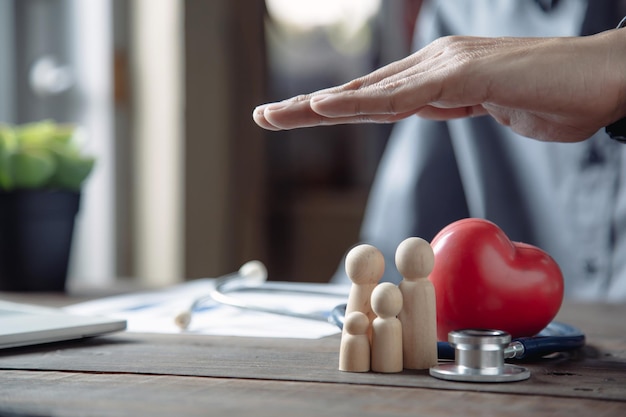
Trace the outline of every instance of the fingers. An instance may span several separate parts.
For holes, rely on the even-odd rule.
[[[416,111],[424,106],[437,100],[441,92],[440,82],[430,79],[429,74],[419,74],[408,77],[401,81],[386,82],[386,80],[354,91],[347,91],[330,94],[317,95],[311,98],[310,107],[317,114],[331,118],[357,116],[394,115]]]
[[[287,101],[258,106],[253,113],[253,119],[259,126],[269,130],[275,130],[290,129],[298,127],[308,127],[320,125],[322,121],[322,117],[311,110],[308,101]]]
[[[413,114],[439,120],[483,114],[484,110],[480,105],[484,97],[476,83],[469,82],[461,69],[463,61],[459,57],[464,48],[462,39],[446,38],[435,42],[406,58],[388,65],[370,74],[339,86],[296,97],[279,103],[274,103],[258,107],[253,114],[254,119],[259,126],[272,130],[287,129],[332,124],[374,122],[381,123],[395,121]],[[444,86],[446,94],[444,98]]]
[[[416,89],[414,85],[404,84],[398,86],[397,91],[390,95],[387,90],[397,88],[391,85],[383,87],[376,84],[360,90],[329,93],[328,90],[294,98],[286,101],[258,106],[253,113],[253,118],[259,126],[269,130],[279,130],[306,127],[352,123],[391,123],[416,114],[421,117],[436,120],[445,120],[487,114],[486,110],[479,104],[462,105],[443,108],[429,103],[435,103],[441,93],[437,82],[428,82]]]
[[[261,106],[254,111],[254,120],[262,127],[275,130],[331,124],[369,122],[385,123],[414,114],[425,106],[436,103],[442,93],[443,83],[446,73],[440,66],[432,67],[432,62],[412,62],[421,57],[415,56],[407,59],[397,62],[371,74],[340,86],[318,91],[308,95],[295,97],[286,101]],[[452,116],[440,116],[446,118],[456,117]]]
[[[276,131],[280,129],[272,125],[265,117],[264,113],[265,109],[269,105],[262,105],[257,107],[253,111],[252,115],[254,122],[260,127],[269,130]]]
[[[363,116],[341,117],[330,118],[322,116],[305,107],[305,104],[294,105],[294,104],[281,105],[281,103],[275,103],[257,107],[253,113],[253,119],[260,127],[274,131],[325,125],[351,124],[358,123],[392,123],[410,116],[415,112],[404,113],[395,115],[375,115]]]
[[[441,97],[444,79],[449,76],[450,71],[440,62],[441,52],[434,53],[427,48],[407,58],[389,65],[369,75],[345,84],[342,88],[324,92],[320,92],[310,97],[310,106],[313,111],[328,118],[359,116],[394,115],[415,111],[424,106],[437,101]]]
[[[299,127],[310,127],[323,124],[324,118],[312,110],[310,106],[310,99],[316,95],[325,94],[331,94],[336,91],[339,91],[345,88],[344,86],[337,86],[305,95],[301,95],[279,102],[263,104],[257,107],[253,110],[253,120],[261,127],[270,130],[275,130],[291,129]]]
[[[253,118],[258,125],[266,129],[274,130],[344,123],[359,123],[370,122],[385,123],[398,120],[413,114],[424,106],[438,97],[440,90],[436,83],[427,83],[421,86],[411,85],[419,81],[413,77],[409,77],[400,82],[388,82],[383,81],[358,89],[354,89],[357,81],[332,89],[325,90],[281,102],[268,104],[257,107],[253,113]]]
[[[267,104],[257,107],[253,112],[253,119],[259,126],[269,130],[277,130],[333,124],[371,122],[385,123],[398,120],[414,113],[415,109],[401,104],[399,110],[394,110],[395,103],[384,100],[385,96],[394,90],[417,70],[416,65],[428,51],[421,51],[413,55],[385,66],[365,76],[361,77],[339,86],[321,90],[305,95],[297,96],[281,102]],[[319,97],[342,97],[343,101],[334,102],[338,109],[334,109],[332,100],[317,108],[312,105]],[[363,108],[372,110],[364,111],[359,110],[360,102],[365,97],[368,101]],[[347,105],[345,100],[352,102]]]

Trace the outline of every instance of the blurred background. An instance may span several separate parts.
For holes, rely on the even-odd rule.
[[[251,258],[264,261],[272,280],[327,282],[347,251],[357,240],[368,192],[391,126],[355,125],[276,132],[264,132],[251,121],[254,106],[342,83],[407,54],[420,0],[0,0],[0,122],[23,123],[45,119],[77,123],[86,131],[89,152],[98,158],[96,168],[85,185],[70,262],[70,286],[107,286],[122,280],[156,287],[201,277],[213,277],[236,270]]]

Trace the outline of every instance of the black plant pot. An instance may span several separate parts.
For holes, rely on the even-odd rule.
[[[8,192],[0,192],[0,291],[64,291],[67,278],[67,274],[75,217],[80,205],[80,192],[67,191],[21,190]]]

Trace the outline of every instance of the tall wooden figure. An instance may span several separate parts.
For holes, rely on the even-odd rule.
[[[370,326],[370,320],[363,312],[353,311],[345,317],[344,326],[345,331],[342,333],[339,358],[339,370],[350,372],[368,372],[370,369],[371,353],[370,348],[370,341],[368,335],[368,330]]]
[[[346,256],[345,263],[345,268],[347,275],[353,283],[350,290],[345,313],[346,317],[353,311],[359,311],[367,315],[370,321],[375,317],[371,309],[370,298],[373,290],[380,280],[384,272],[384,258],[381,252],[374,246],[365,244],[361,244],[351,249]]]
[[[396,265],[398,270],[404,278],[399,285],[403,300],[403,307],[398,317],[402,324],[403,336],[403,351],[404,369],[427,369],[437,364],[437,344],[436,303],[434,287],[428,277],[434,266],[434,255],[431,245],[426,240],[416,237],[412,237],[401,242],[396,251],[395,258]]]
[[[372,321],[371,370],[375,372],[389,373],[402,372],[403,366],[402,327],[401,323],[396,316],[401,311],[403,302],[401,293],[398,287],[391,283],[386,282],[380,284],[372,291],[371,304],[374,313],[378,316]]]

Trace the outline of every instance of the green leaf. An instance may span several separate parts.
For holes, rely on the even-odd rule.
[[[13,185],[13,181],[11,173],[10,154],[16,149],[16,140],[15,133],[11,127],[7,125],[0,125],[0,188],[5,189],[11,189]]]
[[[53,121],[45,120],[40,122],[24,124],[16,128],[16,132],[21,146],[30,148],[35,147],[47,147],[51,143],[56,131],[56,125]]]
[[[78,191],[80,188],[83,182],[91,172],[95,164],[95,159],[90,157],[70,155],[54,152],[57,167],[56,171],[50,181],[49,186],[53,188],[60,188],[74,190]]]
[[[54,143],[63,146],[70,146],[75,149],[78,150],[75,143],[73,142],[75,131],[75,126],[68,124],[58,124],[51,138]]]
[[[9,155],[10,164],[15,188],[37,188],[45,186],[53,175],[56,164],[54,158],[48,153],[44,151],[30,150],[26,151],[19,151]]]
[[[58,124],[51,120],[42,121],[15,126],[0,124],[0,189],[27,188],[57,188],[75,190],[79,190],[83,182],[93,169],[95,162],[95,158],[81,155],[81,142],[75,126],[70,124]]]

